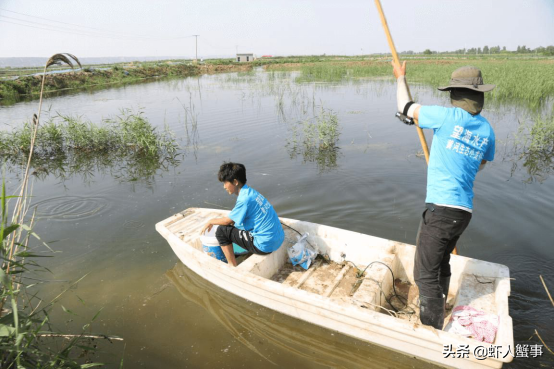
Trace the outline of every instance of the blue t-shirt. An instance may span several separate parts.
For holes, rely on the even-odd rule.
[[[419,113],[419,127],[433,129],[434,133],[430,155],[427,182],[427,193],[426,202],[447,205],[459,206],[472,209],[473,191],[473,184],[477,172],[482,160],[490,161],[494,160],[495,142],[495,134],[489,122],[479,114],[474,116],[460,108],[448,108],[437,106],[421,106]]]
[[[284,241],[284,232],[279,219],[271,204],[259,193],[245,184],[240,191],[235,206],[228,217],[235,222],[235,227],[240,229],[249,231],[254,237],[254,245],[260,250],[264,252],[272,252],[278,249]]]

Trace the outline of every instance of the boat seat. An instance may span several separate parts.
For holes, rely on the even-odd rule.
[[[287,247],[281,246],[279,249],[267,255],[260,255],[254,254],[250,256],[240,264],[237,267],[238,269],[250,272],[261,277],[269,279],[273,274],[277,272],[282,265],[285,259],[287,251]]]
[[[393,279],[389,270],[387,267],[379,263],[374,263],[366,271],[361,284],[353,295],[353,303],[360,306],[376,311],[377,311],[379,306],[384,306],[386,303],[385,294],[389,294],[392,289]],[[378,261],[383,263],[390,267],[394,271],[394,263],[396,258],[396,254],[384,254],[379,257]]]
[[[262,262],[267,255],[262,255],[252,254],[245,260],[240,264],[236,267],[238,268],[236,269],[248,271],[249,272],[257,265]]]

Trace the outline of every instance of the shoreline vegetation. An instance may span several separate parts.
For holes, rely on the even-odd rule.
[[[147,63],[136,65],[132,63],[126,63],[122,65],[117,64],[110,67],[101,69],[91,66],[83,68],[79,71],[68,71],[64,73],[47,74],[45,78],[44,93],[48,96],[55,93],[71,90],[85,90],[91,88],[108,88],[114,85],[147,81],[157,78],[170,77],[188,77],[197,75],[227,72],[248,71],[252,69],[252,65],[204,64],[164,63]],[[0,81],[0,105],[9,105],[21,101],[38,99],[42,80],[42,73],[22,76],[13,76]]]
[[[272,71],[301,71],[296,82],[336,82],[344,79],[385,78],[392,81],[390,59],[387,55],[370,57],[352,56],[311,56],[260,58],[248,63],[238,63],[230,59],[216,59],[198,63],[192,63],[180,60],[139,63],[122,63],[100,68],[93,66],[86,66],[80,71],[50,74],[46,75],[44,92],[47,96],[65,91],[108,88],[118,84],[135,83],[149,81],[155,78],[175,78],[217,73],[234,72],[247,72],[259,67]],[[486,82],[499,86],[489,95],[494,102],[514,104],[535,110],[545,106],[554,96],[554,57],[533,57],[516,54],[479,55],[438,55],[426,56],[402,55],[402,59],[408,61],[409,82],[437,87],[449,81],[451,72],[458,67],[469,64],[479,67],[483,72]],[[38,98],[42,76],[38,75],[26,75],[0,79],[0,105],[9,105],[24,100],[32,100]],[[6,74],[9,68],[0,69],[0,77]]]
[[[32,211],[32,186],[29,182],[32,158],[36,148],[35,142],[39,131],[43,97],[40,93],[38,112],[33,117],[33,122],[27,132],[28,138],[27,158],[23,177],[19,182],[18,195],[6,195],[5,177],[3,172],[0,193],[0,289],[0,368],[89,368],[104,365],[91,361],[99,345],[93,340],[122,340],[118,337],[96,334],[92,330],[92,325],[102,310],[101,308],[90,321],[69,334],[57,330],[53,325],[50,316],[54,308],[61,307],[72,319],[78,315],[61,305],[61,297],[83,279],[86,275],[73,282],[49,302],[40,296],[41,285],[50,282],[44,276],[49,270],[38,263],[39,258],[54,256],[54,252],[33,230],[36,223],[36,208]],[[79,59],[70,54],[55,54],[45,63],[44,72],[52,65],[67,64],[72,69],[75,63],[81,66]],[[15,201],[15,206],[11,206],[11,201]]]

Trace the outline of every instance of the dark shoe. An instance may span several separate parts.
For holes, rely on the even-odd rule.
[[[444,322],[445,306],[445,297],[437,298],[432,298],[420,295],[419,297],[420,301],[420,319],[423,325],[428,325],[433,326],[435,329],[442,330]]]

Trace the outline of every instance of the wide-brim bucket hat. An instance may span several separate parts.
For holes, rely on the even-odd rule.
[[[492,84],[484,84],[482,76],[480,69],[472,66],[465,66],[457,69],[452,73],[450,82],[448,86],[443,87],[439,87],[438,90],[445,91],[455,88],[461,88],[470,89],[475,91],[486,92],[493,90],[496,86]]]

